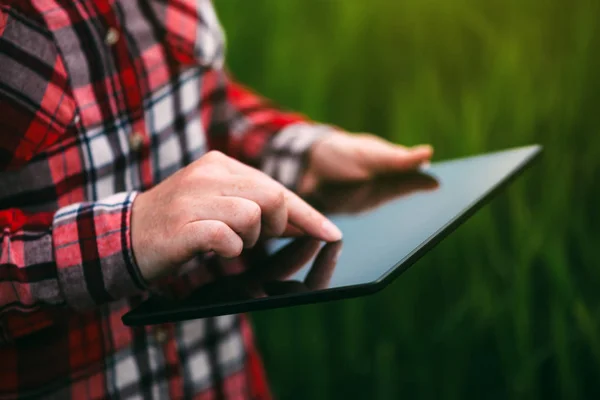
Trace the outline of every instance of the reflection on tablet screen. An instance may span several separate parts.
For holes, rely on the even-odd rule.
[[[324,243],[308,237],[300,237],[265,241],[258,244],[254,249],[246,251],[239,261],[244,262],[243,272],[232,276],[223,276],[195,291],[192,296],[184,300],[199,305],[211,305],[258,298],[321,290],[337,286],[342,282],[336,277],[336,266],[341,253],[346,252],[352,260],[352,252],[361,251],[360,243],[353,243],[348,249],[345,240],[333,243]],[[305,199],[310,203],[333,219],[337,216],[354,216],[369,213],[389,203],[415,194],[434,191],[439,187],[439,182],[432,176],[417,171],[405,174],[384,176],[367,182],[321,185],[318,191]],[[348,268],[369,268],[346,262],[344,275],[353,274]],[[375,280],[381,275],[381,271],[371,269],[371,280]],[[212,263],[229,262],[216,258]]]
[[[341,242],[325,244],[310,238],[290,238],[264,241],[234,260],[225,260],[215,257],[205,261],[208,269],[215,272],[213,282],[205,284],[188,296],[178,300],[152,299],[139,310],[137,322],[195,318],[204,316],[260,309],[263,300],[275,300],[264,307],[285,305],[372,293],[405,269],[480,205],[492,192],[522,169],[541,151],[538,145],[432,164],[427,173],[421,172],[381,177],[364,183],[330,184],[322,185],[317,192],[307,197],[308,201],[327,215],[341,230],[344,236]]]

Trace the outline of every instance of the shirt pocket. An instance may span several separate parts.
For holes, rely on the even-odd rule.
[[[150,0],[150,9],[154,12],[153,20],[155,25],[159,25],[155,31],[162,32],[163,42],[166,51],[175,62],[186,65],[198,65],[206,67],[217,68],[221,67],[224,61],[225,37],[223,29],[218,19],[211,0]]]
[[[0,169],[12,169],[19,168],[35,156],[74,132],[73,123],[75,115],[75,103],[72,97],[64,64],[50,33],[44,30],[20,11],[5,8],[0,11],[3,15],[4,23],[0,38],[0,135]]]

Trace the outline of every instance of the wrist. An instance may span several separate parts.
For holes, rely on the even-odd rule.
[[[315,140],[307,150],[305,155],[303,172],[298,182],[298,193],[302,195],[306,195],[316,190],[323,177],[323,160],[326,160],[331,157],[332,146],[329,144],[335,141],[335,136],[343,135],[344,133],[332,128],[325,134]]]
[[[145,192],[137,195],[132,204],[131,211],[131,228],[130,230],[132,250],[131,252],[136,265],[141,275],[147,284],[158,277],[160,274],[157,268],[153,267],[149,257],[153,247],[152,243],[150,242],[152,229],[145,226],[145,221],[148,217],[146,212],[148,208],[148,197],[149,193]]]
[[[304,122],[299,122],[287,126],[273,137],[265,149],[262,160],[261,170],[271,177],[290,189],[296,191],[300,192],[300,186],[305,186],[304,181],[310,178],[305,178],[311,163],[311,155],[314,144],[335,131],[335,128],[327,125]]]

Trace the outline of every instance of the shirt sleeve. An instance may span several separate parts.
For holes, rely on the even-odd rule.
[[[34,311],[43,305],[64,305],[76,309],[85,309],[138,293],[147,289],[133,258],[130,235],[130,225],[131,209],[136,193],[119,193],[98,202],[74,204],[60,209],[55,213],[28,214],[16,209],[0,211],[0,306],[0,314],[16,309],[23,312]]]
[[[213,142],[213,148],[221,149],[229,155],[263,171],[289,188],[295,189],[306,166],[308,150],[315,141],[337,129],[332,126],[313,122],[301,114],[286,111],[234,80],[228,72],[222,72],[213,84],[216,92],[221,92],[224,99],[224,106],[218,111],[219,105],[215,107],[209,127],[209,137]]]

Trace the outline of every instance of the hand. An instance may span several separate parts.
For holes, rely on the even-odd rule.
[[[424,145],[409,148],[391,143],[374,135],[366,134],[352,134],[340,132],[335,132],[315,142],[311,148],[309,155],[309,163],[307,171],[299,185],[299,193],[306,194],[311,192],[323,181],[349,181],[366,180],[383,173],[399,172],[413,170],[431,159],[433,152],[432,146]]]
[[[187,262],[198,253],[213,251],[222,257],[234,257],[239,255],[244,247],[252,247],[261,235],[277,237],[289,230],[302,232],[325,241],[335,241],[341,239],[341,233],[331,222],[293,193],[261,172],[219,153],[213,151],[173,175],[150,190],[137,196],[132,208],[132,244],[134,255],[144,279],[151,280]]]

